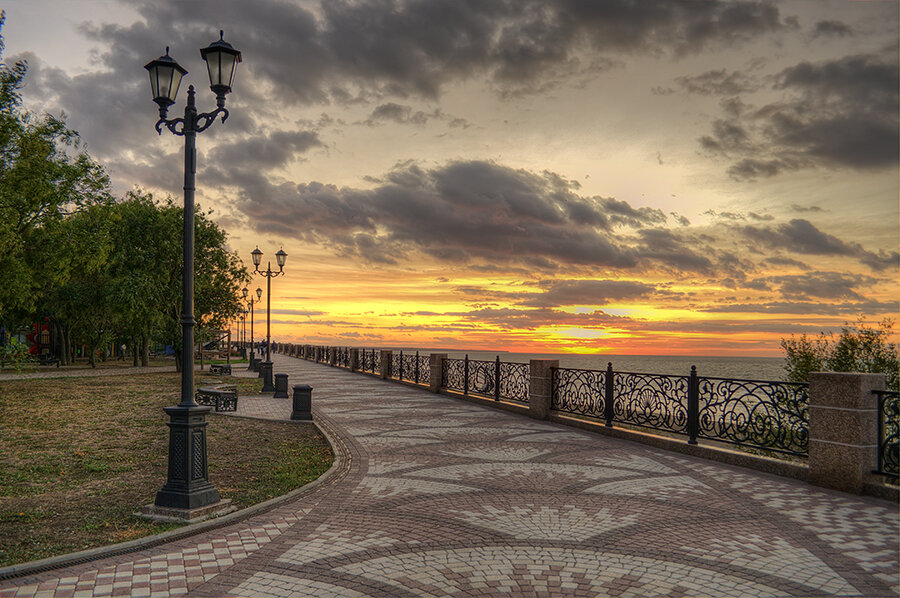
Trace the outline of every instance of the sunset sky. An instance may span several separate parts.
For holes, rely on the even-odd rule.
[[[181,113],[188,83],[196,86],[201,111],[216,107],[199,49],[218,39],[219,28],[243,56],[228,103],[231,117],[198,136],[198,202],[229,232],[230,244],[250,265],[250,252],[257,244],[270,260],[281,246],[289,255],[284,276],[273,280],[273,336],[276,340],[361,346],[632,354],[779,355],[782,336],[833,330],[863,314],[871,323],[899,315],[898,121],[898,2],[695,2],[602,0],[399,0],[347,1],[15,0],[5,3],[4,60],[28,59],[24,101],[30,110],[64,114],[93,156],[107,167],[118,196],[137,186],[160,197],[182,195],[183,139],[152,129],[157,116],[144,66],[171,45],[171,56],[189,71],[171,116]]]

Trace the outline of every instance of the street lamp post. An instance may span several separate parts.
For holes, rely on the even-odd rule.
[[[199,51],[207,65],[211,89],[216,95],[217,109],[209,113],[197,113],[194,88],[190,85],[183,118],[167,119],[168,108],[174,103],[182,78],[188,72],[171,58],[167,46],[165,55],[144,66],[149,72],[153,99],[159,107],[159,118],[154,127],[160,135],[164,126],[172,133],[185,139],[184,164],[183,284],[181,382],[181,402],[176,406],[163,408],[170,417],[170,438],[168,456],[168,481],[156,495],[155,506],[179,518],[194,519],[202,508],[212,509],[220,500],[219,493],[208,480],[205,415],[211,407],[200,406],[194,400],[194,369],[193,354],[195,321],[193,311],[194,287],[194,206],[196,163],[196,135],[210,127],[219,115],[223,123],[229,115],[225,105],[225,95],[230,92],[236,64],[241,61],[241,53],[224,40],[220,31],[220,39]]]
[[[258,362],[255,358],[254,325],[254,311],[253,306],[261,300],[262,289],[258,287],[255,292],[256,294],[256,300],[249,294],[249,291],[246,287],[242,289],[243,296],[249,306],[250,316],[250,362],[247,370],[258,371]],[[249,301],[247,299],[249,295]]]
[[[267,278],[267,323],[266,346],[266,361],[262,364],[263,378],[264,382],[262,392],[275,392],[273,381],[271,356],[270,316],[271,306],[271,278],[284,274],[283,269],[287,256],[286,252],[281,249],[276,253],[276,260],[279,270],[274,272],[272,270],[270,261],[267,262],[267,267],[265,271],[260,271],[259,267],[263,253],[258,247],[251,252],[255,273]]]

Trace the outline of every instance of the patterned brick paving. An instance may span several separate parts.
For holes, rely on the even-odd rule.
[[[0,598],[19,596],[135,595],[267,596],[898,596],[898,507],[891,503],[818,489],[807,484],[691,458],[490,409],[364,376],[276,355],[276,371],[290,374],[290,384],[311,384],[316,418],[347,444],[350,471],[337,482],[269,512],[219,530],[140,552],[0,584]],[[290,415],[290,400],[243,397],[237,415],[284,419]]]

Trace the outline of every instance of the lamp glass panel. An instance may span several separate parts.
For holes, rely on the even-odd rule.
[[[276,261],[279,267],[283,267],[286,261],[287,254],[283,250],[279,250],[276,254]]]
[[[172,71],[172,77],[170,87],[170,93],[169,98],[174,102],[177,96],[183,76],[181,72],[173,68]]]
[[[159,67],[154,67],[149,69],[149,73],[151,88],[152,97],[154,100],[159,97],[159,85],[158,81],[159,71]]]

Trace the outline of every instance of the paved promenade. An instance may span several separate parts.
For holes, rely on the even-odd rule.
[[[898,506],[888,502],[818,489],[805,483],[684,456],[540,421],[276,354],[274,371],[289,374],[290,384],[311,384],[316,418],[339,443],[346,467],[312,493],[241,522],[154,548],[0,583],[0,598],[16,596],[505,596],[898,596]],[[241,398],[239,415],[288,419],[291,401],[266,398]]]

